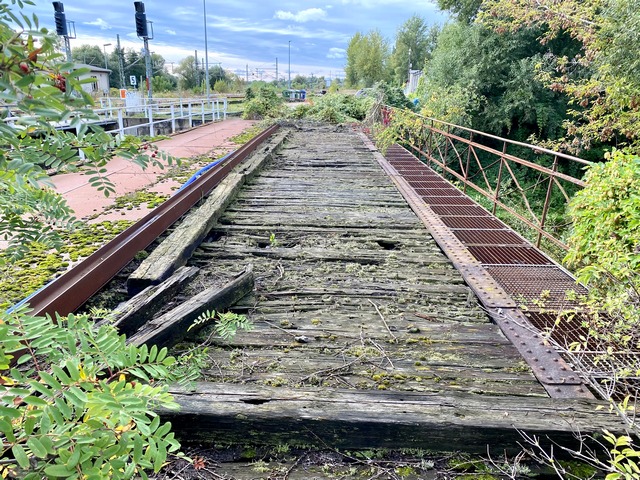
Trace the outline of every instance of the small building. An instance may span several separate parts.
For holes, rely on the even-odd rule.
[[[282,94],[284,98],[291,102],[300,101],[305,101],[306,99],[306,90],[296,90],[291,89],[287,90],[283,90]]]
[[[79,80],[83,80],[89,78],[93,79],[95,81],[88,83],[82,83],[82,89],[91,94],[100,93],[108,94],[110,86],[109,77],[111,70],[87,64],[74,64],[75,69],[88,69],[90,71],[79,76]]]

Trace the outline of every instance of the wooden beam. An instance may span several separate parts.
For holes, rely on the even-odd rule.
[[[137,345],[148,344],[154,344],[160,346],[168,346],[175,343],[184,338],[193,322],[202,313],[208,310],[222,310],[228,308],[253,290],[254,283],[253,270],[250,264],[242,274],[221,288],[213,287],[205,290],[180,305],[176,308],[147,323],[137,332],[128,339],[129,342]]]
[[[132,334],[146,322],[152,318],[154,314],[161,310],[171,298],[175,296],[177,292],[193,279],[199,270],[197,267],[179,267],[172,276],[158,285],[148,287],[127,301],[121,304],[109,315],[109,319],[118,329],[121,333],[128,335]]]
[[[518,430],[541,437],[544,443],[555,441],[565,446],[576,445],[574,432],[591,433],[605,429],[622,433],[623,426],[616,416],[604,410],[596,411],[597,401],[519,397],[491,397],[469,394],[421,394],[409,392],[383,392],[319,389],[303,389],[246,385],[199,383],[192,390],[173,389],[174,398],[180,406],[180,411],[161,411],[162,420],[171,421],[178,436],[185,441],[202,442],[250,442],[254,444],[283,444],[352,449],[387,448],[414,448],[487,454],[487,445],[496,453],[519,451],[518,442],[523,441]]]

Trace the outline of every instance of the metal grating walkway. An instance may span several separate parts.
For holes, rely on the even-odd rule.
[[[536,310],[544,298],[544,308],[558,309],[574,306],[565,293],[570,289],[580,294],[587,292],[568,272],[463,193],[405,149],[397,144],[389,148],[385,157],[379,156],[379,162],[444,251],[454,264],[507,337],[518,349],[551,397],[593,397],[579,377],[558,353],[547,345],[537,329],[519,307]],[[365,143],[374,151],[374,145],[363,136]]]

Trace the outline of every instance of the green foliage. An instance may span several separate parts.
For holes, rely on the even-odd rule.
[[[562,126],[566,111],[566,101],[562,94],[546,89],[539,77],[535,66],[541,62],[542,50],[536,38],[536,30],[524,31],[511,35],[501,35],[481,25],[458,22],[445,25],[438,37],[437,45],[427,63],[416,94],[419,99],[425,115],[460,124],[498,135],[516,134],[522,140],[532,135],[542,138],[556,138],[564,133]]]
[[[175,90],[177,87],[177,80],[171,75],[166,74],[164,75],[154,75],[151,80],[152,82],[152,88],[154,92],[166,92]]]
[[[167,355],[167,350],[153,347],[127,345],[124,336],[119,336],[113,327],[105,325],[97,328],[84,316],[70,315],[66,318],[32,317],[24,309],[10,314],[2,314],[0,321],[0,370],[3,374],[0,390],[0,431],[2,435],[2,475],[25,479],[60,478],[124,479],[139,476],[146,478],[145,469],[159,471],[169,454],[177,451],[180,445],[174,438],[169,422],[162,424],[153,408],[176,408],[164,382],[172,378],[169,370],[176,360]],[[18,363],[16,367],[9,366],[12,359]]]
[[[403,24],[398,30],[396,35],[395,44],[390,59],[390,67],[392,71],[394,85],[404,85],[408,80],[408,72],[411,64],[411,69],[416,70],[421,70],[426,61],[430,56],[431,52],[435,46],[436,40],[440,27],[434,26],[429,29],[425,20],[421,16],[414,15]]]
[[[578,152],[604,142],[620,146],[626,143],[636,149],[640,146],[640,78],[636,53],[640,45],[640,40],[635,33],[640,25],[640,0],[566,0],[559,2],[552,0],[543,0],[536,2],[513,2],[509,0],[485,0],[479,18],[496,32],[512,34],[534,28],[540,29],[539,41],[548,49],[544,62],[539,65],[539,78],[551,91],[564,93],[570,98],[572,107],[565,125],[568,135],[558,140],[557,146]],[[580,47],[574,51],[563,51],[557,48],[559,39],[570,38]]]
[[[242,118],[249,119],[279,118],[285,116],[287,109],[282,98],[275,89],[265,85],[260,85],[256,87],[250,87],[247,91],[245,107]]]
[[[353,87],[358,86],[371,87],[374,83],[388,79],[389,46],[387,41],[378,30],[372,30],[366,34],[356,33],[350,40],[347,50],[347,63],[345,68],[346,76],[346,83]]]
[[[573,223],[569,244],[570,249],[565,260],[571,267],[577,267],[579,280],[594,287],[592,294],[607,312],[620,314],[627,320],[620,326],[616,340],[626,345],[631,338],[626,330],[640,325],[640,245],[640,196],[637,191],[640,180],[640,156],[615,149],[608,157],[608,162],[591,166],[586,176],[587,187],[575,195],[570,205],[569,213]],[[613,334],[617,329],[606,328],[609,334]]]
[[[483,0],[437,0],[438,6],[442,9],[451,11],[459,21],[466,23],[471,23],[477,15]]]
[[[213,86],[213,90],[218,93],[226,93],[230,91],[230,87],[229,83],[225,80],[216,80]]]
[[[351,95],[336,93],[330,93],[316,98],[315,98],[312,105],[298,105],[291,115],[295,118],[307,118],[320,121],[332,123],[338,123],[353,122],[363,120],[366,116],[373,102],[372,98],[368,97],[359,98]]]
[[[224,340],[230,340],[236,335],[238,330],[250,331],[253,327],[252,323],[246,316],[237,314],[232,312],[217,312],[214,310],[207,310],[200,314],[196,320],[189,326],[188,331],[198,328],[198,329],[215,320],[214,332]]]

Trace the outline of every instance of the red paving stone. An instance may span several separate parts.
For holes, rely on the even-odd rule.
[[[117,158],[108,163],[106,175],[115,186],[116,194],[106,197],[89,184],[89,176],[80,172],[57,175],[51,178],[55,188],[66,200],[75,213],[76,217],[80,219],[95,215],[114,205],[115,198],[146,187],[151,191],[170,195],[178,185],[175,181],[166,181],[156,184],[158,178],[167,171],[154,166],[145,170],[124,159]],[[256,123],[252,121],[237,119],[229,119],[222,122],[218,122],[195,128],[186,132],[177,134],[168,139],[156,142],[157,147],[175,157],[187,158],[206,154],[210,152],[216,157],[238,148],[230,139]],[[130,210],[112,211],[107,212],[93,221],[114,220],[137,220],[148,213],[148,209],[144,206]]]

